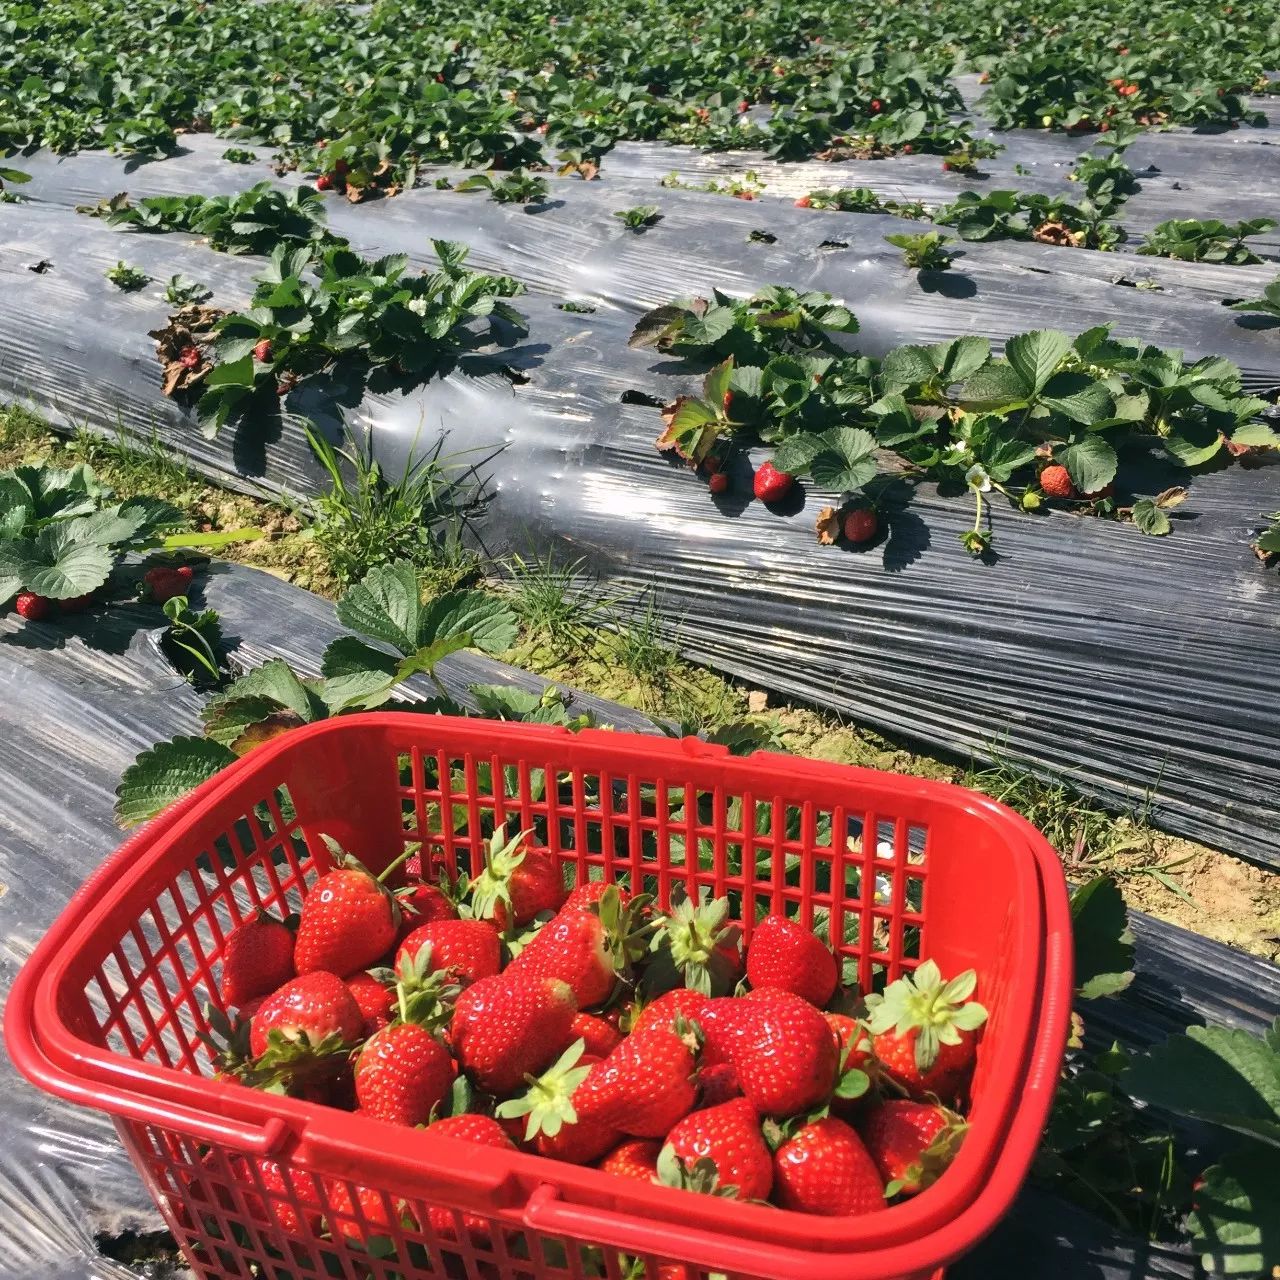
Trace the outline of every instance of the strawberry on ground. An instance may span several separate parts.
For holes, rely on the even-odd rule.
[[[843,521],[842,531],[846,540],[852,544],[859,545],[871,541],[876,536],[878,529],[878,520],[876,511],[868,507],[859,507],[847,513]]]
[[[734,1099],[719,1106],[691,1112],[670,1131],[658,1159],[659,1176],[666,1185],[687,1185],[689,1178],[701,1172],[700,1166],[714,1174],[715,1193],[745,1200],[763,1200],[768,1197],[773,1181],[772,1158],[761,1134],[758,1117],[752,1105],[744,1099]]]
[[[717,495],[722,494],[728,490],[730,486],[729,476],[723,472],[717,471],[709,476],[708,481],[708,488],[711,493]]]
[[[598,1168],[613,1175],[653,1183],[657,1178],[656,1162],[662,1146],[661,1141],[644,1139],[628,1138],[610,1151],[599,1163]]]
[[[872,993],[866,999],[868,1009],[867,1026],[871,1033],[874,1052],[881,1071],[915,1098],[932,1094],[945,1101],[952,1100],[963,1085],[974,1058],[977,1032],[988,1018],[986,1009],[971,999],[977,981],[975,972],[970,969],[945,983],[935,962],[927,959],[914,971],[891,983],[881,995]]]
[[[838,971],[832,952],[811,931],[780,915],[769,915],[756,926],[747,955],[746,974],[753,987],[775,987],[790,991],[819,1007],[826,1004],[834,992],[838,982]]]
[[[193,569],[189,564],[175,567],[165,566],[155,566],[145,572],[143,578],[144,583],[153,601],[162,604],[169,599],[188,594],[193,578]]]
[[[875,1163],[856,1132],[841,1120],[832,1115],[804,1125],[778,1147],[773,1158],[775,1201],[783,1208],[820,1215],[845,1217],[877,1212],[885,1207],[882,1179]]]
[[[385,882],[407,853],[375,877],[357,861],[342,853],[335,857],[335,868],[320,877],[302,902],[293,960],[298,974],[323,970],[344,978],[376,963],[393,946],[400,924],[400,911]]]
[[[471,884],[471,901],[474,914],[479,919],[491,920],[500,931],[526,924],[540,914],[559,912],[567,897],[560,860],[550,849],[528,846],[529,831],[523,831],[508,841],[505,836],[505,827],[499,826],[487,844],[485,867]]]
[[[638,910],[648,902],[636,898],[624,906],[616,889],[606,889],[597,903],[585,908],[563,908],[521,951],[509,968],[527,977],[555,978],[569,984],[580,1009],[604,1004],[613,991],[619,975],[628,972],[632,963],[646,953],[648,926],[637,925]]]
[[[1066,467],[1059,464],[1050,464],[1039,473],[1039,483],[1044,493],[1051,498],[1064,499],[1075,499],[1080,496]]]
[[[493,1094],[507,1094],[518,1088],[527,1076],[538,1073],[552,1063],[569,1042],[571,1023],[577,1011],[571,988],[563,981],[524,974],[511,967],[502,973],[481,979],[465,989],[457,999],[450,1033],[454,1051],[461,1066],[477,1086]]]
[[[269,339],[262,339],[253,347],[253,359],[259,363],[266,363],[271,360],[272,352],[272,345]]]
[[[418,962],[426,972],[437,971],[447,972],[453,979],[464,985],[497,974],[501,966],[501,938],[493,924],[487,921],[448,918],[431,921],[417,927],[404,938],[396,953],[397,968],[409,962]],[[429,948],[424,961],[420,955],[424,947]]]
[[[198,348],[193,345],[186,345],[179,353],[178,361],[184,368],[191,369],[197,368],[201,362],[201,356]]]
[[[756,497],[767,503],[777,502],[789,494],[794,484],[794,479],[790,474],[778,470],[772,461],[765,461],[756,471],[753,483],[753,490]]]
[[[20,592],[15,601],[15,608],[19,615],[25,619],[34,621],[41,620],[48,616],[52,608],[52,603],[49,599],[30,592]]]
[[[269,995],[294,976],[294,934],[283,921],[260,909],[255,915],[243,921],[230,932],[223,948],[219,990],[224,1006],[238,1008],[257,998]]]
[[[884,1101],[867,1116],[861,1127],[863,1140],[887,1187],[886,1194],[914,1195],[933,1183],[948,1166],[958,1151],[968,1127],[959,1115],[941,1106],[904,1099]]]

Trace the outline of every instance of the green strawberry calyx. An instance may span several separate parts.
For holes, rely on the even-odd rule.
[[[868,1013],[866,1024],[873,1035],[892,1034],[903,1037],[915,1034],[914,1054],[917,1068],[923,1072],[932,1068],[942,1045],[962,1044],[963,1034],[977,1031],[987,1020],[988,1012],[982,1005],[970,999],[977,986],[976,972],[970,969],[945,982],[935,961],[925,960],[913,973],[905,975],[889,985],[882,994],[868,994],[866,998]]]
[[[527,853],[526,842],[533,829],[523,830],[510,839],[506,839],[506,828],[503,824],[495,830],[486,847],[484,868],[470,884],[472,913],[476,919],[491,919],[499,902],[511,907],[510,882],[515,872],[524,861]]]
[[[527,1116],[525,1139],[530,1141],[540,1134],[553,1139],[564,1125],[577,1123],[577,1112],[573,1104],[573,1095],[590,1073],[591,1067],[577,1065],[585,1049],[585,1041],[579,1038],[565,1050],[555,1064],[540,1076],[526,1075],[529,1090],[520,1097],[505,1101],[496,1108],[495,1114],[498,1119]]]
[[[727,923],[731,905],[727,896],[701,903],[686,898],[675,904],[659,930],[653,935],[650,946],[654,953],[666,951],[675,970],[683,975],[684,985],[708,996],[725,993],[732,985],[737,974],[723,949],[736,948],[742,930],[737,923]]]

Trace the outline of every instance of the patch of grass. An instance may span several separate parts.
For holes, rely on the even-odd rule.
[[[599,595],[590,576],[584,569],[585,561],[557,562],[552,552],[527,558],[516,553],[508,558],[510,601],[526,635],[562,655],[588,649],[597,630],[619,598]]]
[[[308,440],[333,484],[329,492],[315,499],[312,529],[316,542],[327,557],[340,584],[361,580],[371,568],[405,558],[421,569],[425,581],[438,592],[454,587],[478,572],[475,557],[463,546],[462,535],[468,514],[480,505],[482,485],[475,473],[475,465],[443,452],[443,436],[429,453],[408,465],[398,478],[389,478],[372,455],[371,441],[363,445],[353,441],[341,450],[307,425]]]
[[[202,482],[197,482],[181,459],[169,453],[156,434],[146,438],[123,434],[115,437],[97,434],[81,426],[65,444],[66,452],[77,460],[90,464],[99,474],[109,475],[112,487],[123,497],[160,493],[181,495],[194,488],[202,487]]]

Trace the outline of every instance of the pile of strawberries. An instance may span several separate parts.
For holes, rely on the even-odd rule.
[[[860,1001],[844,986],[832,950],[810,931],[779,914],[758,921],[746,951],[728,899],[679,901],[665,913],[650,898],[598,880],[568,888],[558,855],[498,828],[474,877],[430,883],[414,849],[377,877],[333,847],[335,866],[312,886],[294,923],[259,914],[238,925],[225,942],[219,986],[225,1012],[214,1013],[216,1068],[221,1077],[482,1144],[600,1168],[610,1175],[828,1216],[868,1215],[925,1188],[944,1170],[964,1136],[968,1085],[985,1010],[971,999],[977,982],[972,970],[946,982],[932,961]],[[360,1217],[375,1226],[386,1223],[386,1196],[371,1191]],[[267,1187],[279,1186],[285,1172],[262,1160],[257,1173]],[[312,1184],[289,1188],[290,1199],[307,1208]],[[443,1208],[431,1228],[447,1236],[454,1214]],[[318,1230],[322,1214],[317,1201],[312,1220],[296,1225]]]

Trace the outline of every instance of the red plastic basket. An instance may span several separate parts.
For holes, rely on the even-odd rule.
[[[130,839],[81,889],[23,970],[9,998],[4,1027],[14,1063],[52,1093],[108,1112],[191,1264],[202,1277],[466,1277],[470,1280],[710,1279],[896,1280],[932,1276],[991,1229],[1016,1196],[1040,1136],[1060,1068],[1071,1002],[1070,921],[1063,879],[1055,854],[1030,825],[990,799],[945,784],[769,754],[739,758],[697,741],[382,712],[298,729],[258,748]],[[967,1142],[944,1178],[915,1199],[869,1218],[824,1219],[657,1187],[525,1154],[501,1152],[214,1080],[201,1040],[221,949],[228,932],[257,907],[296,911],[309,884],[329,867],[326,834],[376,869],[417,840],[436,867],[457,871],[501,821],[531,829],[582,877],[602,877],[653,891],[665,905],[674,887],[740,896],[745,933],[764,908],[812,923],[820,911],[865,989],[932,957],[949,974],[973,966],[990,1016],[978,1051]]]

